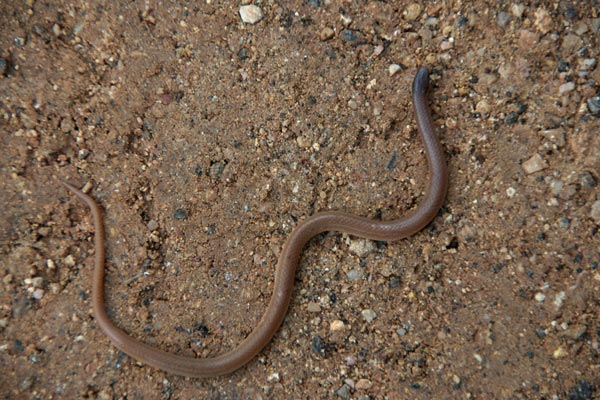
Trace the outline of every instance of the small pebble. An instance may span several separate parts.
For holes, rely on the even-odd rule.
[[[525,9],[525,5],[523,4],[513,4],[511,8],[511,11],[514,16],[518,18],[521,18],[523,14]]]
[[[544,301],[546,296],[543,293],[539,292],[537,293],[536,293],[534,297],[536,301],[541,302],[543,302]]]
[[[354,281],[359,279],[363,277],[363,271],[359,269],[353,269],[346,274],[347,279],[350,281]]]
[[[318,303],[314,302],[309,302],[307,306],[307,311],[310,312],[319,312],[321,311],[321,307]]]
[[[586,171],[581,174],[580,178],[581,184],[584,188],[589,189],[593,188],[597,186],[597,182],[593,175],[588,171]]]
[[[559,148],[564,147],[566,143],[566,139],[565,137],[564,130],[559,128],[559,129],[548,130],[544,131],[544,136],[546,137]]]
[[[562,95],[569,92],[573,91],[575,88],[575,83],[573,82],[568,82],[559,86],[559,94]]]
[[[330,326],[330,330],[333,331],[339,331],[345,329],[345,325],[343,321],[339,320],[335,320],[331,322]]]
[[[344,400],[350,399],[352,391],[352,389],[349,385],[345,384],[343,384],[340,388],[335,391],[337,392],[335,392],[337,396]]]
[[[563,336],[571,339],[576,340],[580,339],[586,332],[587,330],[587,326],[582,324],[577,324],[579,325],[574,325],[570,327],[562,333]]]
[[[580,69],[584,71],[586,71],[593,70],[595,66],[597,61],[596,58],[585,58],[587,59],[583,59],[580,63]]]
[[[182,209],[179,209],[174,213],[173,218],[179,220],[187,219],[187,213],[186,211]]]
[[[366,43],[366,39],[365,35],[361,31],[357,30],[344,29],[341,33],[343,40],[356,46]]]
[[[570,222],[569,218],[563,217],[559,219],[559,225],[561,228],[566,230],[567,229],[570,227]]]
[[[241,18],[244,23],[251,24],[255,24],[259,22],[263,17],[262,11],[259,6],[253,5],[244,5],[240,7],[239,12]]]
[[[552,18],[547,10],[543,8],[539,8],[534,12],[535,19],[534,24],[538,29],[538,30],[544,34],[548,33],[552,29],[553,23]]]
[[[373,310],[369,309],[364,309],[366,310],[361,311],[362,316],[365,320],[366,322],[371,323],[377,316],[377,315]]]
[[[498,16],[496,21],[498,26],[503,27],[503,28],[507,26],[510,20],[510,16],[508,13],[504,12],[500,12],[498,15]]]
[[[445,40],[441,42],[440,46],[441,50],[445,51],[449,50],[453,48],[453,41],[451,40]]]
[[[521,30],[519,34],[519,47],[523,50],[527,51],[537,45],[540,37],[538,33],[533,32],[526,30]]]
[[[325,27],[320,33],[320,37],[321,41],[326,41],[332,38],[333,38],[334,34],[335,34],[334,30],[328,27]]]
[[[397,64],[391,64],[388,68],[389,77],[394,75],[399,71],[401,70],[401,66]]]
[[[595,96],[587,100],[587,106],[590,113],[595,116],[600,117],[600,96]]]
[[[33,287],[36,288],[41,288],[43,285],[44,281],[43,277],[34,277],[31,281]]]
[[[522,167],[526,174],[530,174],[541,171],[547,167],[547,163],[543,159],[539,153],[535,153],[531,158],[523,162]]]
[[[342,24],[346,27],[350,26],[350,25],[352,22],[353,21],[351,17],[346,16],[342,14],[340,17],[342,21]]]
[[[487,114],[491,111],[491,107],[489,103],[485,100],[480,100],[476,105],[476,111],[481,114]]]
[[[352,240],[349,246],[349,250],[356,255],[360,257],[364,257],[375,249],[373,241],[365,239],[359,239],[355,240]]]
[[[279,373],[275,372],[276,373],[273,373],[267,377],[267,381],[270,382],[278,382],[280,381],[280,377]]]
[[[452,378],[453,382],[455,387],[457,387],[461,384],[461,380],[459,376],[455,375],[453,375]]]
[[[18,36],[13,38],[13,42],[16,46],[20,48],[24,46],[25,44],[26,43],[24,38]]]
[[[41,300],[43,298],[44,294],[44,290],[42,289],[37,289],[33,291],[33,298],[37,300]]]
[[[554,306],[555,305],[557,309],[560,309],[562,307],[565,297],[566,299],[566,294],[564,291],[560,291],[560,292],[556,294],[554,302]]]
[[[370,380],[366,379],[359,379],[355,386],[356,389],[359,390],[366,390],[370,389],[373,385],[373,384]]]
[[[78,152],[78,159],[81,160],[85,160],[89,155],[89,150],[87,149],[80,149]]]
[[[600,200],[597,200],[592,204],[591,211],[590,215],[593,220],[598,224],[600,224]]]
[[[553,353],[553,358],[558,359],[566,357],[568,354],[568,352],[562,347],[558,347]]]
[[[587,33],[589,29],[586,23],[582,21],[579,21],[575,26],[573,30],[578,36],[582,36],[583,34]]]
[[[409,21],[413,21],[418,18],[421,12],[422,8],[421,4],[417,3],[412,3],[414,4],[409,5],[404,12],[404,17]]]
[[[579,49],[580,49],[583,43],[582,39],[580,37],[573,33],[568,33],[568,34],[564,36],[561,47],[562,50],[567,53],[574,53]]]

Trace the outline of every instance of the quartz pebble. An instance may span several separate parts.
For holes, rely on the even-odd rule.
[[[553,353],[553,358],[558,359],[566,357],[568,354],[568,352],[562,347],[558,347]]]
[[[373,310],[369,309],[366,309],[361,312],[361,313],[366,322],[371,323],[377,316],[377,315]]]
[[[543,159],[540,154],[536,153],[532,157],[527,160],[523,162],[522,167],[525,173],[530,174],[541,171],[547,167],[547,163]]]
[[[523,15],[525,9],[525,5],[523,4],[513,4],[511,8],[511,11],[514,16],[518,18],[521,18]]]
[[[559,86],[559,94],[562,95],[569,92],[573,91],[575,88],[575,83],[573,82],[568,82]]]
[[[253,5],[245,5],[240,7],[239,12],[241,18],[244,23],[251,24],[255,24],[259,22],[263,17],[262,11],[259,6]]]
[[[388,68],[389,77],[394,75],[399,71],[401,70],[401,66],[397,64],[391,64]]]
[[[345,325],[343,321],[339,320],[335,320],[331,322],[330,326],[330,330],[333,331],[339,331],[344,329],[345,327]]]
[[[349,250],[356,255],[360,257],[364,257],[365,256],[374,250],[374,246],[373,241],[364,239],[358,239],[351,242],[349,246]]]
[[[404,13],[405,18],[409,21],[412,21],[418,18],[421,12],[422,8],[422,6],[418,3],[413,3],[407,7]]]
[[[543,302],[545,299],[545,295],[543,293],[539,292],[537,293],[536,293],[534,297],[536,301],[541,302]]]
[[[43,298],[44,294],[44,290],[42,289],[37,289],[33,291],[33,298],[37,300],[41,300]]]

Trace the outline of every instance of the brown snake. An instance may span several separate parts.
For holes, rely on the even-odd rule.
[[[94,222],[95,264],[92,292],[93,310],[97,323],[118,349],[142,362],[174,374],[195,377],[211,377],[229,373],[243,366],[255,357],[270,341],[284,320],[292,294],[296,270],[303,248],[312,237],[326,231],[335,231],[369,239],[387,241],[402,239],[421,230],[435,217],[445,198],[448,184],[448,173],[441,146],[436,136],[427,102],[427,91],[429,83],[428,70],[423,67],[418,70],[413,83],[413,101],[416,119],[424,146],[430,170],[429,183],[424,197],[417,208],[401,218],[390,221],[377,221],[346,213],[331,211],[316,213],[296,226],[285,243],[277,264],[273,293],[264,315],[254,330],[235,348],[219,356],[201,359],[182,356],[166,352],[137,340],[115,325],[106,312],[104,302],[104,272],[105,256],[104,227],[100,208],[91,197],[67,183],[61,183],[89,206]]]

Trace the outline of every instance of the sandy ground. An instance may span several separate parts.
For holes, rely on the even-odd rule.
[[[3,398],[201,399],[591,399],[600,397],[600,185],[600,68],[598,64],[600,18],[597,1],[425,1],[423,6],[402,1],[259,1],[263,19],[254,25],[241,21],[238,3],[211,1],[189,2],[23,1],[0,3],[0,391]],[[271,344],[250,364],[230,375],[213,379],[185,379],[141,364],[117,350],[97,326],[91,310],[92,222],[88,210],[57,183],[61,179],[86,188],[104,209],[107,232],[107,307],[117,324],[139,340],[193,358],[216,355],[238,344],[258,322],[271,294],[275,264],[282,245],[297,222],[320,210],[334,209],[390,220],[417,206],[429,176],[411,107],[410,86],[416,69],[423,64],[431,67],[431,105],[450,168],[450,188],[445,205],[427,229],[397,243],[378,243],[333,233],[314,238],[305,249],[289,313]]]

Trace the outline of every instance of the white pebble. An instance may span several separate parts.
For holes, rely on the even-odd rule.
[[[371,323],[377,316],[377,315],[373,310],[369,309],[366,309],[361,312],[361,313],[366,322]]]
[[[534,297],[536,301],[541,302],[543,302],[544,301],[546,296],[543,293],[539,292],[537,293],[536,293]]]
[[[557,293],[555,297],[554,303],[557,309],[560,309],[563,304],[565,297],[566,299],[566,294],[564,291],[560,291],[562,292]]]
[[[598,61],[594,58],[585,58],[587,59],[583,59],[580,63],[581,67],[581,70],[586,71],[593,70],[596,64],[596,61]]]
[[[394,75],[399,71],[401,70],[401,66],[397,64],[391,64],[388,68],[389,77]]]
[[[263,17],[262,10],[258,6],[254,5],[245,5],[240,7],[239,12],[241,18],[244,23],[254,24],[260,21]]]
[[[44,290],[42,289],[37,289],[33,291],[33,298],[37,300],[41,300],[43,298],[44,294]]]
[[[525,9],[525,5],[523,4],[513,4],[511,8],[511,11],[514,16],[518,18],[521,18]]]
[[[375,249],[373,242],[371,240],[361,239],[356,240],[352,240],[349,246],[349,250],[356,255],[360,257],[364,257]]]

